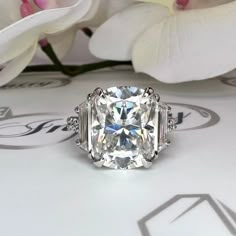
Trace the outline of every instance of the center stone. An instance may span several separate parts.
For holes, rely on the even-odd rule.
[[[155,154],[155,143],[157,139],[156,116],[156,112],[157,103],[154,94],[146,97],[145,90],[134,87],[114,87],[105,90],[101,96],[96,95],[91,102],[91,111],[92,115],[91,126],[91,152],[93,159],[97,161],[104,159],[105,161],[104,166],[117,169],[129,169],[143,166],[143,159],[149,160],[153,158]]]

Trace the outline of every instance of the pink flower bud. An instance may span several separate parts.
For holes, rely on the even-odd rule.
[[[41,9],[43,9],[43,10],[47,8],[48,2],[48,0],[34,0],[35,4]]]
[[[20,8],[21,15],[22,17],[26,17],[33,14],[34,12],[33,8],[32,7],[28,1],[26,0],[22,0],[23,3],[22,4]]]
[[[39,45],[42,47],[44,47],[48,45],[49,43],[47,39],[45,37],[43,40],[42,38],[39,42]]]
[[[34,2],[39,8],[43,10],[48,9],[55,8],[57,7],[57,3],[56,0],[34,0]]]
[[[186,8],[189,3],[190,0],[176,0],[177,7],[178,6],[182,8]]]

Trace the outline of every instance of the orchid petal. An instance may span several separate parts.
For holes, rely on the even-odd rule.
[[[88,27],[96,27],[100,25],[101,25],[101,21],[104,22],[105,20],[103,17],[101,20],[101,1],[103,0],[92,0],[92,3],[89,11],[85,17],[84,16],[83,21],[78,24],[77,24],[79,28]]]
[[[91,9],[90,10],[90,14],[94,16],[92,17],[90,17],[90,21],[85,23],[90,26],[95,27],[99,26],[107,20],[108,18],[130,6],[136,2],[136,0],[93,0],[93,4]]]
[[[169,15],[169,11],[165,8],[159,5],[148,3],[150,4],[143,3],[145,4],[137,4],[117,14],[112,17],[100,27],[98,29],[95,33],[90,42],[90,49],[93,54],[99,58],[117,60],[131,60],[132,48],[136,40],[139,36],[142,33],[149,27],[156,23],[161,21]]]
[[[174,11],[174,6],[173,8],[175,1],[173,0],[137,0],[137,1],[149,3],[153,3],[162,5],[168,8],[171,13],[175,12]]]
[[[94,16],[90,14],[90,11],[94,2],[94,0],[85,0],[87,1],[81,0],[77,1],[77,3],[70,7],[47,10],[48,11],[52,13],[54,12],[52,11],[60,11],[60,10],[64,11],[64,16],[58,18],[58,20],[53,22],[52,23],[47,25],[47,27],[44,32],[45,33],[51,34],[59,32],[67,29],[73,25],[77,24],[77,23],[89,20],[89,19]]]
[[[213,7],[218,6],[222,4],[225,4],[233,1],[235,0],[191,0],[186,8],[187,9],[197,9]]]
[[[46,35],[47,38],[49,42],[52,46],[58,58],[61,59],[65,57],[68,53],[70,50],[72,46],[77,32],[75,28],[74,27],[70,28],[70,29],[60,33],[51,35]],[[38,58],[44,58],[42,59],[48,58],[44,52],[39,48],[37,51],[36,56]]]
[[[7,64],[0,72],[0,86],[2,86],[6,84],[18,76],[25,68],[31,61],[36,51],[37,45],[36,41],[34,44],[23,53]]]
[[[48,39],[52,46],[55,52],[59,58],[63,58],[67,55],[69,51],[72,47],[76,34],[77,33],[74,27],[70,28],[70,29],[60,33],[53,35],[49,35]]]
[[[106,9],[106,17],[110,17],[119,12],[126,9],[128,7],[132,5],[136,1],[132,0],[118,0],[120,1],[114,0],[103,0],[102,4],[101,2],[102,7]],[[107,4],[107,8],[106,6],[105,4]]]
[[[0,30],[10,25],[21,18],[20,12],[19,8],[20,9],[21,2],[19,1],[13,0],[10,0],[6,1],[0,1],[0,7],[1,11],[0,18]]]
[[[61,31],[65,30],[78,21],[83,19],[83,18],[88,12],[92,3],[92,0],[81,1],[81,0],[74,5],[70,7],[64,8],[52,9],[39,12],[14,23],[0,31],[0,65],[4,62],[8,61],[21,54],[28,46],[33,44],[35,40],[38,40],[42,33],[48,34],[57,33]]]
[[[152,27],[143,34],[135,44],[133,52],[133,63],[137,72],[144,72],[164,82],[173,83],[195,80],[201,80],[214,77],[223,74],[232,70],[236,67],[236,42],[236,34],[235,27],[236,17],[235,13],[236,9],[236,2],[231,3],[212,8],[197,10],[192,10],[179,13]]]

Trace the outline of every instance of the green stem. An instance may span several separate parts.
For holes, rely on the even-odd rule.
[[[57,66],[53,65],[48,65],[44,64],[46,65],[34,65],[26,67],[24,71],[22,71],[26,73],[35,72],[61,72],[61,70],[59,70]],[[74,70],[78,68],[78,66],[68,65],[64,65],[64,67],[70,70]]]
[[[86,73],[87,72],[93,71],[101,69],[108,68],[121,65],[131,65],[133,64],[129,61],[105,61],[88,64],[77,66],[66,66],[61,63],[54,51],[51,45],[48,43],[47,45],[42,47],[42,49],[49,58],[50,58],[54,65],[52,65],[42,66],[41,67],[41,72],[44,68],[46,72],[47,71],[59,71],[66,75],[71,77]],[[37,69],[41,66],[38,66],[36,67],[32,67],[25,70],[26,71],[28,71],[33,69]]]
[[[103,61],[101,62],[86,64],[80,66],[71,73],[75,76],[89,72],[98,70],[100,69],[109,68],[121,65],[131,65],[131,62],[121,61],[123,62],[117,61]]]
[[[88,37],[91,38],[93,35],[93,31],[89,28],[85,27],[87,28],[82,28],[83,33]]]
[[[132,65],[131,62],[127,61],[128,62],[122,61],[103,61],[101,62],[93,63],[76,66],[77,65],[64,65],[64,69],[71,71],[70,74],[75,74],[72,76],[74,76],[101,69],[110,68],[115,66],[124,65],[130,66]],[[23,71],[26,72],[61,72],[61,70],[55,65],[36,65],[34,66],[29,66]]]
[[[53,48],[52,48],[51,44],[47,43],[49,44],[46,44],[46,46],[42,46],[41,48],[44,53],[48,56],[55,66],[57,70],[62,72],[63,74],[68,75],[69,71],[68,69],[64,67],[64,66],[59,59],[55,53]]]

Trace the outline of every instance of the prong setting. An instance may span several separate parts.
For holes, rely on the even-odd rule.
[[[145,159],[142,159],[142,163],[144,167],[144,168],[148,169],[151,168],[153,163],[151,162],[153,161],[149,161]]]
[[[104,92],[105,91],[101,88],[99,87],[95,89],[93,93],[95,95],[102,96],[102,95]]]
[[[95,166],[99,168],[103,167],[104,163],[105,163],[105,159],[102,158],[101,160],[97,161],[95,161],[93,162]]]
[[[155,94],[156,101],[159,102],[160,102],[160,95],[159,94]]]
[[[79,114],[79,106],[76,106],[74,110],[76,114]]]
[[[160,147],[159,148],[159,152],[163,151],[164,150],[170,146],[171,143],[168,139],[165,144]]]
[[[149,87],[144,90],[144,94],[143,97],[148,97],[154,94],[154,89],[153,89],[150,87]]]
[[[159,152],[157,151],[155,151],[155,154],[153,160],[154,160],[158,159],[159,155]]]
[[[87,100],[89,103],[92,99],[94,95],[93,93],[89,93],[87,96]]]
[[[77,140],[75,142],[78,147],[80,147],[81,143],[79,139],[75,139]]]

